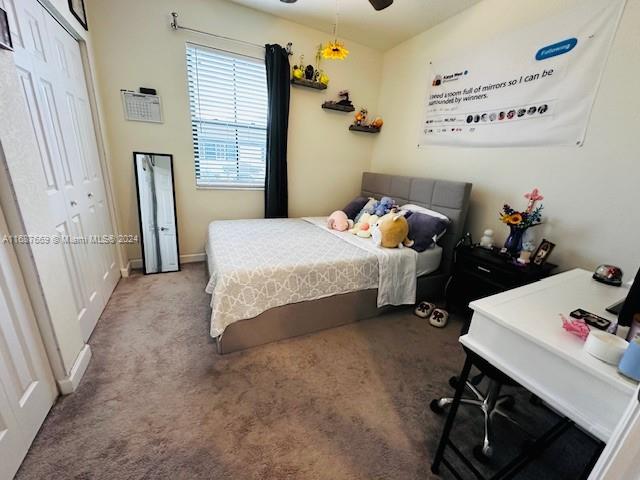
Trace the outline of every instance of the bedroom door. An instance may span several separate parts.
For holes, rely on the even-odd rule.
[[[12,478],[20,465],[57,395],[54,379],[49,367],[29,299],[13,248],[9,243],[0,242],[0,480]],[[9,233],[4,218],[0,210],[0,239]]]
[[[46,206],[34,202],[25,191],[17,191],[16,195],[23,216],[32,221],[26,221],[28,234],[56,234],[62,239],[55,253],[64,257],[66,268],[57,281],[68,282],[73,298],[47,298],[48,302],[71,302],[84,340],[89,338],[120,276],[116,260],[115,244],[101,243],[103,236],[113,235],[112,224],[107,206],[104,186],[89,102],[80,47],[77,41],[35,0],[3,0],[15,22],[15,61],[25,100],[38,143],[45,184],[33,186],[45,190],[48,201]],[[47,217],[40,215],[44,206],[51,214]]]

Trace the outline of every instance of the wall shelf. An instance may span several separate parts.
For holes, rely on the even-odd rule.
[[[321,83],[303,79],[291,78],[291,84],[295,86],[299,86],[319,90],[323,90],[327,89],[327,85]]]
[[[344,112],[351,112],[355,111],[355,107],[351,105],[341,105],[337,103],[328,101],[323,103],[322,106],[323,109],[339,111]]]
[[[380,128],[375,127],[371,126],[364,126],[350,125],[349,128],[350,131],[355,131],[367,133],[378,133],[380,132]]]

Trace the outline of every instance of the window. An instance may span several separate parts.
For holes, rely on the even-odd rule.
[[[267,97],[266,72],[263,60],[195,45],[187,43],[187,69],[195,163],[196,186],[243,188],[264,188],[266,155]]]

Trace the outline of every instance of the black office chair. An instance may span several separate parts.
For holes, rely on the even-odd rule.
[[[509,410],[513,408],[515,401],[512,395],[499,395],[504,385],[517,386],[516,382],[469,349],[463,347],[468,359],[481,373],[469,379],[463,377],[464,387],[473,394],[474,398],[464,398],[460,399],[460,405],[466,405],[477,407],[484,413],[484,437],[482,443],[473,448],[473,453],[477,460],[483,463],[489,462],[493,454],[493,431],[492,426],[493,416],[497,414],[505,418],[509,421],[519,426],[504,410]],[[438,414],[444,413],[444,408],[452,404],[454,397],[441,397],[443,398],[431,400],[430,407],[432,411]],[[448,382],[455,390],[458,386],[461,378],[453,376]],[[478,386],[485,377],[489,381],[485,393],[481,392]],[[470,320],[463,325],[460,335],[465,335],[469,329]],[[448,441],[448,438],[443,440]]]
[[[465,349],[467,355],[473,357],[472,364],[482,372],[472,378],[465,381],[465,387],[473,394],[474,398],[462,398],[459,404],[477,407],[484,413],[484,437],[481,444],[474,447],[473,453],[477,460],[484,463],[489,462],[493,454],[493,430],[492,426],[493,416],[497,414],[505,418],[509,421],[519,426],[517,422],[508,415],[505,411],[513,408],[515,402],[512,395],[500,395],[501,390],[504,385],[514,386],[518,384],[490,364],[467,349]],[[431,400],[430,407],[432,411],[438,414],[444,413],[446,407],[453,403],[454,397],[441,397],[443,398]],[[482,393],[478,386],[484,377],[488,380],[486,393]],[[458,387],[459,377],[452,377],[448,382],[454,389]]]

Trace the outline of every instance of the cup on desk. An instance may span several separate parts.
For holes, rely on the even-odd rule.
[[[620,361],[618,368],[621,373],[626,376],[637,381],[640,381],[640,343],[637,341],[631,341]]]

